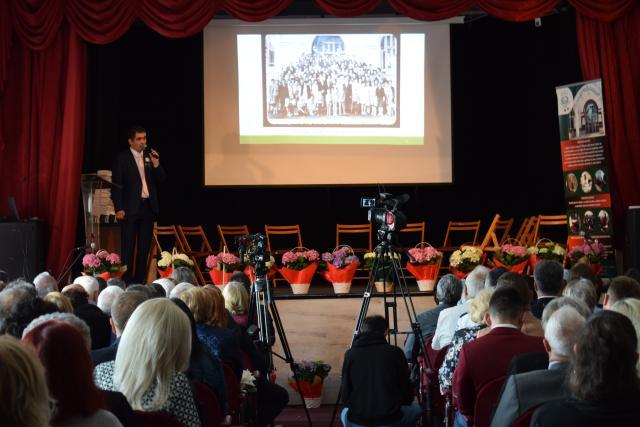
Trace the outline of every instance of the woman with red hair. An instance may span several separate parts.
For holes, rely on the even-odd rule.
[[[121,427],[122,425],[112,413],[103,409],[106,403],[104,395],[96,386],[93,379],[93,367],[90,356],[81,333],[74,327],[67,323],[55,320],[46,322],[36,327],[23,337],[23,341],[33,346],[46,370],[47,381],[50,393],[56,403],[52,420],[52,426],[71,426],[76,427],[100,425],[106,427]]]

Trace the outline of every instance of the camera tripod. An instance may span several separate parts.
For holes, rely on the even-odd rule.
[[[271,381],[271,374],[274,370],[274,356],[288,363],[293,374],[309,426],[313,426],[310,415],[306,406],[294,360],[275,301],[272,297],[267,274],[267,269],[263,261],[259,261],[252,266],[256,275],[251,287],[249,311],[249,322],[257,321],[258,331],[258,340],[260,348],[265,358],[266,371],[260,373],[266,380]],[[275,336],[273,332],[274,326],[279,338],[284,355],[274,352],[273,347]]]
[[[393,335],[394,345],[398,344],[397,334],[414,334],[416,342],[421,350],[425,348],[424,340],[411,295],[406,282],[401,273],[400,259],[394,257],[397,253],[391,244],[395,239],[391,231],[379,230],[378,235],[379,244],[375,249],[375,255],[374,264],[363,295],[362,305],[357,317],[350,348],[359,336],[362,324],[367,315],[376,278],[382,276],[386,279],[388,276],[387,271],[390,267],[385,267],[386,260],[391,260],[390,272],[394,284],[398,285],[407,313],[412,330],[406,333],[399,331],[397,317],[397,304],[398,294],[394,291],[391,302],[385,286],[383,293],[384,316],[388,326],[388,334],[387,339],[390,344]],[[431,415],[430,398],[428,388],[424,389],[418,384],[419,389],[418,397],[420,405],[423,409],[422,414],[423,427],[430,425]],[[338,394],[332,415],[330,426],[333,427],[341,396],[342,386]],[[428,368],[432,369],[429,358],[424,354]]]

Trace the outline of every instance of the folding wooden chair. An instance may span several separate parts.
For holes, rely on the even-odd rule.
[[[217,228],[220,238],[219,251],[223,251],[225,247],[228,252],[237,253],[237,248],[234,241],[231,246],[227,240],[227,236],[228,237],[244,236],[250,234],[249,230],[247,225],[232,226],[228,226],[218,225]]]
[[[284,253],[294,247],[303,247],[299,223],[294,225],[275,226],[273,225],[265,225],[265,231],[269,253],[275,257]],[[281,240],[280,236],[289,236],[289,242],[292,243],[288,246],[281,246],[277,247],[272,244],[273,236],[278,236],[276,240]],[[295,241],[290,238],[295,236]]]
[[[153,236],[153,240],[147,264],[147,271],[145,277],[149,278],[149,276],[156,276],[149,273],[156,268],[155,266],[160,254],[163,250],[171,252],[174,246],[178,252],[183,253],[185,252],[183,245],[175,225],[161,226],[154,222]]]
[[[346,244],[351,247],[356,255],[360,255],[361,263],[357,269],[353,278],[354,279],[369,279],[369,271],[363,268],[364,259],[361,256],[368,252],[372,252],[373,245],[372,234],[372,225],[368,223],[366,224],[336,224],[336,247]]]
[[[474,246],[478,245],[478,235],[481,222],[480,220],[476,221],[469,221],[463,222],[449,221],[443,244],[439,249],[443,254],[443,261],[441,264],[440,271],[443,272],[449,269],[448,262],[449,254],[458,249],[461,245],[466,244]],[[456,239],[452,239],[455,234]],[[472,235],[473,239],[469,240]]]
[[[514,219],[509,219],[501,220],[500,214],[496,214],[493,219],[487,232],[480,246],[483,251],[490,252],[494,251],[502,245],[509,237],[509,232],[513,226]]]
[[[413,239],[411,239],[410,243],[403,246],[407,248],[412,247],[424,241],[425,237],[425,221],[422,222],[409,223],[402,229],[400,231],[400,239],[403,240],[404,235],[408,234],[412,234]]]
[[[562,233],[563,237],[562,240],[556,239],[551,238],[551,240],[565,242],[567,237],[567,218],[565,213],[560,215],[538,215],[537,220],[533,234],[533,244],[535,244],[540,238],[548,236],[542,236],[540,232],[540,228],[553,227],[559,227],[562,229]],[[556,235],[559,233],[555,233]]]
[[[195,226],[186,226],[178,225],[177,228],[185,253],[194,261],[194,270],[197,279],[203,287],[207,283],[206,279],[202,271],[201,264],[202,260],[213,253],[212,248],[204,231],[201,225]],[[199,248],[195,250],[191,243],[199,244]]]
[[[534,237],[534,232],[537,224],[538,218],[537,216],[531,216],[526,223],[523,220],[522,231],[519,236],[515,236],[522,246],[531,246],[535,244]]]

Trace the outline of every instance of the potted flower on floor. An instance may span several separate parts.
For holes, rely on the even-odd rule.
[[[422,243],[408,251],[409,257],[409,261],[406,265],[407,270],[415,277],[420,291],[433,291],[435,286],[436,279],[438,275],[440,266],[442,260],[443,254],[427,243]]]
[[[186,254],[182,253],[178,253],[174,247],[173,253],[165,251],[161,252],[160,258],[157,263],[157,267],[158,273],[162,278],[167,278],[172,276],[173,269],[184,266],[193,269],[193,261]]]
[[[369,252],[364,255],[364,268],[370,271],[370,274],[375,274],[374,281],[376,291],[381,293],[386,292],[393,292],[394,284],[392,275],[393,273],[393,262],[399,262],[400,258],[399,254],[395,252],[391,253],[385,253],[383,257],[377,263],[377,268],[375,272],[373,271],[379,257],[376,252]]]
[[[350,247],[346,246],[337,247],[333,252],[326,252],[322,254],[322,260],[327,269],[321,273],[325,279],[333,284],[335,294],[347,293],[350,291],[351,283],[356,270],[359,264],[359,260]]]
[[[314,274],[318,266],[319,256],[318,252],[314,250],[310,250],[306,248],[295,248],[290,251],[284,253],[282,257],[283,267],[279,269],[280,274],[287,280],[291,287],[294,294],[307,294],[309,291],[310,284]]]
[[[510,271],[517,273],[522,274],[527,265],[529,256],[525,247],[512,244],[506,243],[496,250],[493,257],[493,261],[496,267],[502,267]]]
[[[309,360],[303,360],[298,362],[294,362],[294,368],[298,378],[298,384],[293,376],[289,378],[288,382],[290,386],[294,391],[299,392],[298,387],[299,383],[301,390],[307,408],[318,408],[322,402],[323,382],[328,375],[331,369],[330,365],[320,360],[311,361]]]
[[[102,278],[106,281],[113,277],[122,277],[127,268],[121,264],[121,260],[118,254],[109,252],[101,249],[94,254],[91,253],[84,256],[82,261],[83,269],[83,274],[97,276]]]
[[[541,239],[535,246],[529,247],[527,251],[529,255],[529,262],[532,270],[540,260],[551,260],[563,264],[566,252],[563,246],[548,239]]]
[[[243,269],[243,265],[241,263],[239,258],[233,254],[228,252],[221,252],[216,255],[210,255],[205,259],[206,266],[209,270],[209,274],[213,283],[217,286],[221,287],[221,289],[227,284],[234,273]]]
[[[595,275],[598,275],[602,270],[601,262],[604,258],[605,254],[605,250],[604,245],[596,240],[587,240],[582,244],[572,246],[567,255],[568,258],[572,266],[578,263],[584,263],[590,266]]]

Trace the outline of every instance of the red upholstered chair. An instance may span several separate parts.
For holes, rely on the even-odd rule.
[[[474,408],[474,418],[473,423],[474,427],[489,427],[491,423],[491,415],[494,407],[497,403],[505,377],[503,376],[490,381],[481,387],[477,395]]]
[[[224,363],[223,363],[225,382],[228,402],[230,414],[232,418],[232,425],[238,425],[238,421],[241,403],[242,403],[242,397],[240,391],[240,386],[239,381],[231,367]]]
[[[430,396],[432,412],[432,416],[445,417],[445,398],[440,394],[438,372],[444,361],[449,346],[439,350],[432,349],[431,344],[433,336],[425,340],[425,350],[422,356],[417,357],[420,365],[421,377],[421,384],[423,396]],[[429,359],[429,364],[425,358],[425,355]]]
[[[219,402],[215,393],[202,383],[194,380],[192,384],[197,407],[201,418],[201,423],[202,427],[219,427],[222,420],[223,416]]]
[[[511,427],[529,427],[533,415],[540,405],[536,405],[525,412],[517,419],[512,423]]]
[[[178,420],[168,413],[161,411],[149,412],[134,410],[134,414],[139,423],[143,427],[182,427],[182,424]]]

